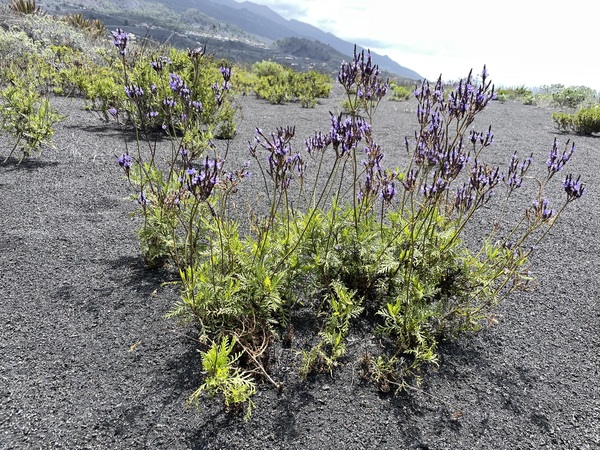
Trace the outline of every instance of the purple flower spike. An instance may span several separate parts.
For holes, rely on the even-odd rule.
[[[150,204],[150,202],[143,192],[140,192],[138,195],[138,204],[140,204],[142,206],[146,206]]]
[[[226,66],[221,66],[220,69],[220,71],[225,82],[227,83],[230,81],[231,75],[231,68]]]
[[[517,156],[517,152],[515,151],[512,156],[511,161],[509,165],[509,170],[507,175],[503,179],[509,190],[512,191],[521,187],[525,176],[533,160],[533,153],[527,158],[522,162],[520,162]]]
[[[161,72],[163,69],[167,64],[171,64],[172,62],[169,58],[165,56],[160,56],[157,60],[150,63],[152,68],[157,72]]]
[[[201,47],[197,47],[197,48],[190,50],[188,50],[188,57],[189,57],[194,60],[199,60],[204,56],[205,52],[205,48]]]
[[[569,148],[570,141],[568,139],[565,145],[565,149],[563,150],[562,154],[559,154],[557,140],[555,137],[552,149],[551,147],[549,158],[547,162],[548,170],[548,178],[551,178],[555,173],[559,172],[570,159],[574,153],[576,149],[575,145],[573,142]]]
[[[182,78],[182,77],[177,74],[171,73],[170,76],[170,80],[169,84],[172,91],[178,94],[182,99],[186,100],[186,101],[190,99],[191,92]]]
[[[123,168],[127,175],[128,177],[132,163],[132,159],[130,155],[128,154],[124,154],[120,156],[115,156],[116,159],[118,164]]]
[[[138,86],[133,85],[129,85],[124,87],[125,92],[128,97],[132,99],[139,98],[141,98],[144,94],[144,92],[142,88]]]
[[[551,219],[555,213],[555,211],[549,208],[549,202],[546,198],[542,198],[533,202],[533,208],[536,216],[542,219],[542,221],[547,221]]]
[[[391,203],[397,191],[395,187],[395,183],[388,178],[381,179],[381,191],[380,195],[383,200],[388,203]]]
[[[126,48],[128,40],[128,34],[118,27],[117,30],[111,32],[113,37],[113,41],[114,45],[118,48],[121,55],[125,55],[126,51]]]
[[[207,156],[197,169],[193,167],[188,167],[180,178],[180,182],[185,186],[187,190],[200,200],[206,200],[211,194],[214,188],[219,184],[223,160],[219,159],[211,159]]]
[[[462,187],[456,190],[454,198],[454,207],[460,210],[465,211],[469,210],[473,205],[475,201],[475,196],[473,192],[472,187],[464,183]]]
[[[568,197],[567,201],[572,201],[581,198],[585,194],[586,190],[585,186],[580,180],[580,176],[577,177],[577,179],[573,180],[573,177],[570,173],[563,182],[563,186]]]

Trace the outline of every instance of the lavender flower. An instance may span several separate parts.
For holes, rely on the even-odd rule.
[[[221,66],[220,68],[220,72],[222,76],[225,83],[229,83],[231,76],[231,68],[226,66]]]
[[[358,60],[356,52],[356,45],[354,48],[354,57],[352,63],[342,62],[338,75],[338,81],[347,91],[351,91],[358,77]]]
[[[128,39],[128,34],[118,27],[117,30],[111,32],[113,37],[113,41],[114,45],[118,48],[121,55],[125,55]]]
[[[163,100],[163,104],[168,107],[173,108],[175,108],[176,104],[177,104],[173,97],[168,97]]]
[[[129,85],[124,87],[125,92],[128,98],[134,99],[143,97],[144,93],[143,89],[141,87],[133,85]]]
[[[117,157],[115,154],[115,157],[117,162],[124,170],[128,177],[129,176],[130,170],[132,163],[132,159],[130,155],[128,154],[124,154],[122,155]]]
[[[390,204],[394,197],[397,192],[394,180],[398,179],[397,178],[397,173],[392,171],[393,172],[388,173],[386,177],[383,177],[380,181],[380,196],[384,202]]]
[[[470,209],[473,205],[475,201],[475,196],[473,193],[472,187],[464,183],[462,187],[456,190],[454,197],[454,202],[453,204],[455,208],[465,211]]]
[[[371,127],[364,119],[360,118],[344,117],[341,112],[337,117],[330,113],[331,126],[330,133],[331,142],[337,156],[340,157],[355,149],[357,145],[363,138],[371,133]]]
[[[186,189],[199,200],[206,200],[211,194],[215,186],[219,183],[223,160],[218,158],[212,159],[206,156],[205,160],[198,168],[190,167],[184,170],[184,174],[180,178],[180,182],[185,185]]]
[[[164,56],[160,56],[157,60],[150,63],[152,68],[157,72],[161,72],[165,66],[172,63],[172,62],[169,57]]]
[[[533,153],[521,163],[517,157],[517,153],[516,150],[513,154],[509,167],[508,173],[503,179],[509,190],[512,191],[522,186],[523,179],[526,173],[531,165],[533,158]]]
[[[405,176],[403,182],[402,180],[402,184],[406,191],[410,192],[414,192],[414,191],[416,187],[419,170],[417,169],[411,169]]]
[[[413,158],[414,163],[418,166],[423,167],[432,167],[438,164],[440,160],[440,155],[438,151],[439,145],[435,144],[434,145],[430,145],[428,137],[425,135],[421,136],[417,136],[415,131],[415,137],[417,140],[417,146],[414,153]]]
[[[307,153],[312,154],[313,151],[318,150],[322,151],[326,148],[331,144],[331,134],[325,134],[318,132],[313,137],[305,139],[305,145]]]
[[[112,115],[110,116],[116,117],[118,114],[118,112],[116,108],[112,107],[107,111]]]
[[[549,158],[547,162],[548,172],[548,179],[552,177],[555,173],[559,172],[570,159],[575,152],[576,148],[574,143],[569,147],[569,141],[568,139],[565,145],[565,148],[561,154],[559,154],[557,140],[555,137],[552,147],[550,151]]]
[[[150,201],[144,194],[142,190],[138,195],[137,203],[144,207],[150,204]]]
[[[205,48],[201,47],[197,47],[197,48],[189,50],[188,51],[188,56],[191,59],[195,60],[199,60],[204,56],[205,52]]]
[[[389,81],[383,82],[379,79],[380,72],[378,66],[373,64],[370,51],[368,49],[366,56],[364,49],[358,54],[356,45],[354,48],[353,58],[352,63],[342,62],[338,75],[338,81],[344,88],[348,92],[356,91],[358,98],[366,102],[378,102],[386,95],[389,85]]]
[[[178,74],[172,73],[170,75],[170,80],[169,84],[172,91],[179,95],[183,100],[189,101],[191,93],[190,89],[188,88],[186,84]]]
[[[464,152],[462,136],[455,144],[449,146],[444,150],[440,152],[438,158],[440,162],[440,175],[445,181],[450,181],[457,177],[468,163],[469,159],[468,155]]]
[[[440,178],[436,180],[430,185],[423,185],[421,188],[421,192],[426,199],[432,199],[436,198],[442,194],[448,187],[448,183],[444,180]]]
[[[367,145],[365,148],[366,160],[361,161],[365,168],[365,178],[360,187],[359,200],[369,200],[379,192],[382,199],[388,202],[392,200],[396,192],[395,186],[393,180],[397,179],[397,174],[394,172],[384,176],[382,171],[381,162],[384,156],[380,146],[374,142],[371,136],[367,136]]]
[[[566,176],[566,177],[563,183],[563,186],[567,195],[567,201],[572,201],[581,198],[585,194],[586,190],[585,186],[580,180],[580,176],[577,177],[577,179],[573,180],[573,176],[570,174]]]
[[[254,144],[249,143],[249,151],[253,158],[257,158],[257,153],[256,151],[259,146],[268,151],[267,160],[268,164],[267,173],[278,187],[285,189],[289,186],[292,173],[295,172],[298,177],[302,179],[304,175],[305,168],[305,164],[299,153],[293,153],[291,141],[295,133],[295,127],[287,127],[283,128],[277,128],[276,133],[271,133],[269,137],[264,134],[258,127],[256,130],[256,135]]]
[[[484,163],[479,163],[476,159],[474,165],[471,171],[469,182],[470,187],[475,191],[481,194],[491,191],[499,182],[501,180],[501,176],[499,172],[499,168],[492,168]]]
[[[203,111],[203,106],[201,102],[199,101],[192,101],[190,105],[190,106],[196,110],[196,111],[201,112]]]
[[[491,130],[491,125],[490,125],[487,132],[477,132],[473,129],[470,134],[470,139],[473,145],[479,144],[483,148],[488,146],[492,144],[494,139],[493,138],[493,134]]]
[[[467,118],[468,122],[472,121],[475,114],[484,109],[490,101],[496,98],[493,85],[487,81],[488,73],[485,65],[482,72],[482,82],[477,87],[473,83],[472,70],[466,79],[460,81],[458,86],[449,96],[446,106],[449,113],[449,120]]]
[[[249,167],[250,163],[246,161],[241,168],[234,172],[228,172],[224,174],[223,179],[223,188],[226,192],[233,193],[237,192],[239,183],[245,178],[250,177]]]
[[[551,219],[555,212],[554,210],[549,208],[549,201],[545,198],[541,198],[533,202],[533,209],[536,217],[540,218],[543,221],[547,221]]]

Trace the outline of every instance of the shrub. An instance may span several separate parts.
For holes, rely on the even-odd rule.
[[[522,101],[526,105],[531,105],[535,103],[534,96],[531,90],[527,89],[524,85],[519,87],[501,88],[497,92],[496,100],[503,102],[508,101]]]
[[[405,86],[394,84],[390,85],[392,92],[392,96],[391,94],[390,100],[397,101],[405,101],[411,98],[413,93],[413,89]]]
[[[281,104],[293,101],[299,101],[303,107],[314,107],[319,98],[324,98],[329,96],[332,87],[329,81],[329,77],[314,70],[310,70],[305,73],[296,73],[292,69],[270,61],[263,61],[254,65],[252,70],[257,78],[254,90],[257,96],[274,104]]]
[[[106,35],[107,31],[106,27],[102,21],[98,19],[89,19],[85,18],[82,14],[69,14],[64,17],[65,21],[74,27],[84,31],[88,33],[94,37],[102,37]]]
[[[53,125],[64,118],[50,106],[48,98],[41,96],[34,83],[26,72],[23,76],[12,79],[7,87],[0,91],[0,126],[3,131],[14,136],[16,140],[11,151],[4,161],[8,160],[19,147],[22,153],[19,163],[25,158],[29,157],[34,152],[41,152],[42,145],[52,145],[51,138],[54,132]]]
[[[203,129],[219,114],[218,108],[209,116],[186,114],[200,86],[194,79],[202,59],[190,54],[195,69],[185,76],[177,74],[174,60],[168,86],[170,117],[166,131],[171,147],[161,159],[153,145],[138,145],[135,155],[123,154],[117,159],[134,189],[144,223],[141,236],[153,259],[172,265],[181,275],[180,301],[168,315],[195,324],[204,346],[202,357],[207,380],[190,398],[195,404],[202,393],[221,393],[229,410],[244,404],[251,410],[256,376],[279,388],[280,384],[269,375],[269,350],[277,337],[289,332],[300,309],[319,329],[318,336],[307,336],[300,371],[304,378],[323,371],[332,372],[346,355],[346,342],[358,325],[382,341],[382,348],[361,358],[361,375],[384,390],[402,391],[419,382],[423,367],[438,364],[439,339],[480,329],[501,299],[511,291],[524,287],[530,279],[526,264],[537,246],[569,204],[584,195],[585,185],[570,173],[563,181],[566,197],[555,210],[545,196],[546,188],[573,155],[575,147],[567,143],[561,154],[556,139],[549,153],[546,175],[535,183],[535,191],[521,210],[521,217],[505,219],[513,195],[527,179],[534,154],[520,158],[515,151],[505,170],[484,161],[485,149],[494,143],[491,127],[479,132],[472,127],[478,114],[496,97],[485,67],[480,79],[470,74],[448,93],[440,79],[433,86],[424,81],[414,92],[417,102],[417,132],[404,143],[410,160],[404,169],[385,168],[383,151],[374,138],[372,119],[388,89],[369,53],[355,51],[352,63],[343,63],[337,78],[345,92],[349,113],[330,114],[330,129],[304,139],[305,152],[294,150],[295,127],[287,126],[268,132],[258,129],[249,149],[254,171],[264,187],[265,203],[250,211],[250,223],[240,221],[229,205],[248,174],[249,165],[228,171],[223,153],[210,139],[197,146],[193,130]],[[129,77],[127,59],[122,58],[130,113],[141,138],[145,136],[148,109],[153,105],[147,84],[155,78]],[[481,214],[494,214],[493,227],[470,246],[463,237],[470,223]],[[288,71],[272,64],[260,64],[256,76],[290,76]],[[221,68],[222,81],[213,94],[219,99],[229,94],[230,71]],[[126,49],[126,37],[118,30],[113,37],[122,57]]]
[[[553,112],[551,116],[557,127],[561,131],[567,131],[573,129],[573,115],[571,114],[560,112]]]
[[[589,108],[582,108],[574,114],[570,114],[561,112],[552,112],[552,118],[559,130],[564,131],[572,131],[579,134],[590,135],[594,133],[600,133],[600,104]]]
[[[305,73],[295,73],[293,82],[294,96],[300,102],[302,107],[311,108],[317,104],[319,98],[324,98],[329,97],[332,87],[328,76],[314,70],[310,70]]]
[[[600,132],[600,105],[589,108],[582,108],[573,116],[573,129],[578,133],[589,135]]]
[[[35,0],[12,0],[8,5],[10,9],[16,12],[24,14],[41,14],[42,10],[36,4]]]
[[[572,86],[574,87],[562,88],[551,94],[552,98],[552,102],[554,106],[571,108],[575,109],[586,101],[594,98],[596,93],[590,88],[583,86]]]

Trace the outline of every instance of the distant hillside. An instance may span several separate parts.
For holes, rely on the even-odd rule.
[[[38,0],[38,4],[47,11],[58,14],[77,13],[103,20],[108,28],[120,27],[137,35],[148,36],[158,41],[185,48],[206,45],[212,54],[241,63],[251,63],[265,59],[271,59],[303,70],[313,67],[326,72],[336,72],[342,60],[351,60],[354,44],[340,39],[313,26],[299,21],[285,19],[266,6],[248,2],[239,3],[232,0]],[[423,79],[417,72],[404,67],[387,57],[372,52],[373,60],[384,72],[401,79],[416,80]]]

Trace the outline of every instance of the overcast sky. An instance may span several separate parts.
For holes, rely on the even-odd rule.
[[[251,0],[255,3],[266,5],[287,19],[295,19],[311,24],[340,38],[389,56],[398,63],[433,81],[441,74],[444,81],[455,80],[466,76],[471,68],[478,73],[486,63],[492,81],[498,86],[520,86],[535,87],[558,83],[568,86],[581,85],[600,90],[600,6],[593,0],[571,0],[564,2],[550,2],[534,0],[507,0],[499,1],[477,0],[430,0],[426,2],[417,1],[375,0]]]

